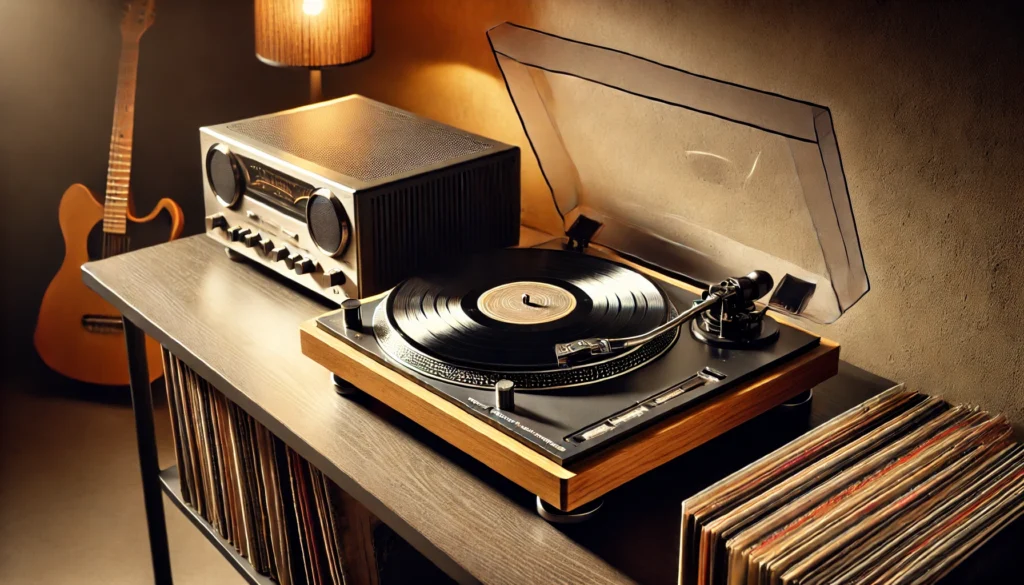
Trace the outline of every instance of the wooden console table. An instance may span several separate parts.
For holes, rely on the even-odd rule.
[[[153,337],[372,512],[456,581],[511,584],[584,583],[676,583],[680,509],[684,498],[821,422],[891,386],[890,382],[844,364],[838,376],[818,387],[810,407],[775,410],[609,493],[598,516],[579,526],[553,526],[535,514],[533,496],[368,396],[342,397],[335,392],[327,371],[300,353],[299,324],[331,308],[249,264],[231,262],[217,243],[202,234],[92,263],[83,268],[85,282],[124,314],[131,370],[132,394],[155,579],[158,584],[172,583],[161,493],[165,493],[251,583],[270,584],[180,500],[176,469],[158,469],[150,385],[146,370],[143,332]]]

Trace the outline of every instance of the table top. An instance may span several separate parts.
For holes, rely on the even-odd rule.
[[[86,264],[82,275],[88,285],[323,472],[457,581],[493,583],[676,583],[681,502],[690,495],[816,425],[892,385],[889,381],[842,363],[839,375],[818,387],[809,408],[778,408],[631,482],[606,496],[604,506],[595,518],[578,526],[553,526],[535,514],[533,496],[367,395],[338,396],[326,370],[301,354],[299,324],[333,308],[257,266],[228,260],[222,246],[204,234]]]

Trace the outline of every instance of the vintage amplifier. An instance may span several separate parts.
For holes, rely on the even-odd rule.
[[[518,244],[520,205],[520,149],[463,131],[357,95],[353,95],[282,112],[200,129],[207,234],[224,243],[230,257],[255,262],[334,302],[376,294],[434,263],[485,249],[512,246]]]

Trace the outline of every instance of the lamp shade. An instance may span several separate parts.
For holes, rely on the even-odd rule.
[[[268,65],[317,68],[348,64],[369,57],[373,51],[372,18],[371,0],[255,0],[255,45],[257,57]]]

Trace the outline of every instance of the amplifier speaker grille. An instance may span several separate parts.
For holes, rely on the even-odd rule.
[[[518,150],[456,167],[427,181],[414,180],[397,184],[385,192],[360,200],[359,221],[361,288],[365,291],[384,291],[409,275],[442,262],[449,265],[458,255],[480,250],[516,245],[519,237],[520,183]]]
[[[267,117],[245,120],[226,125],[228,129],[321,166],[360,180],[368,182],[426,168],[490,149],[492,145],[447,126],[368,100],[347,100],[323,106]]]

